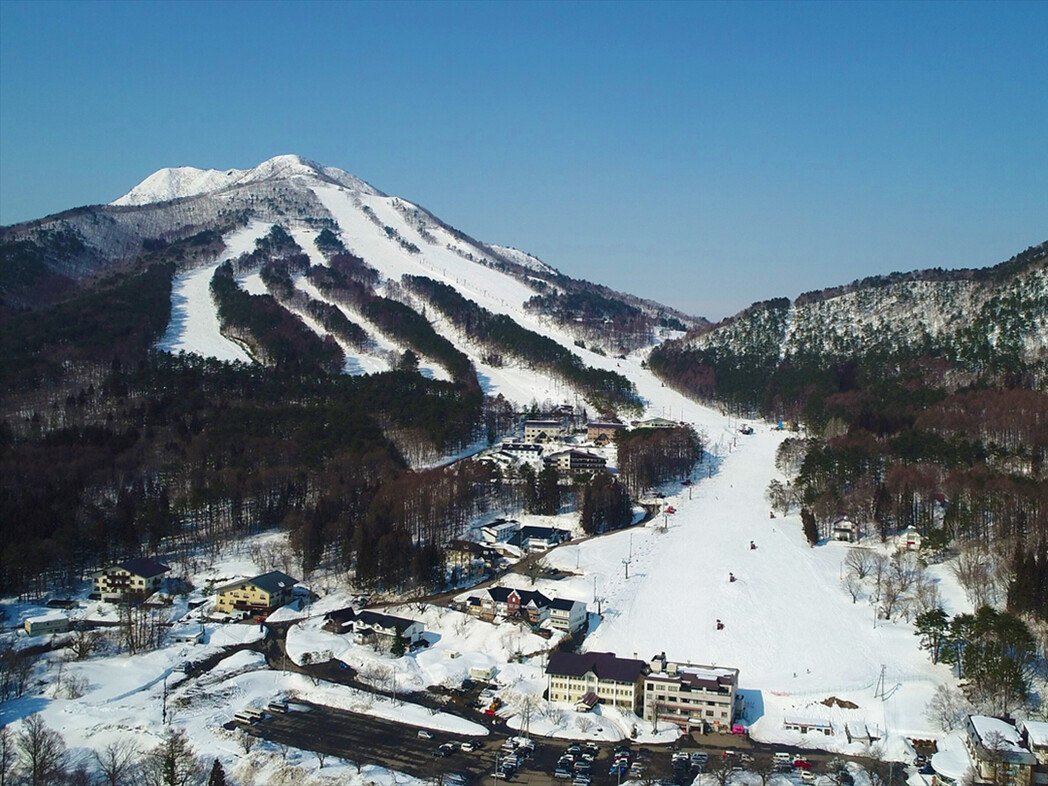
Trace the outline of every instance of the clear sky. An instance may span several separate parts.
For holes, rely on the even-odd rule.
[[[0,223],[9,224],[85,204],[109,202],[161,167],[248,168],[277,154],[293,153],[353,172],[385,192],[417,202],[474,237],[530,251],[569,275],[593,280],[717,319],[760,299],[788,296],[878,273],[929,267],[985,267],[1048,237],[1048,2],[1014,3],[496,3],[0,2]]]

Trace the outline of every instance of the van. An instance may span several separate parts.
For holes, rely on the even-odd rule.
[[[773,753],[773,761],[778,764],[787,763],[792,763],[793,759],[793,755],[787,752],[780,752],[782,751]]]
[[[235,722],[247,725],[252,725],[258,722],[259,719],[253,714],[245,711],[237,712],[234,716],[234,722]]]

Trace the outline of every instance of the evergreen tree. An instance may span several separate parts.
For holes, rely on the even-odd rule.
[[[537,496],[535,513],[547,515],[554,515],[559,511],[560,503],[559,472],[553,464],[547,464],[540,472],[537,479]]]
[[[208,786],[227,786],[227,782],[225,776],[224,769],[220,761],[216,758],[213,763],[210,775],[208,782]]]
[[[407,641],[398,628],[392,643],[390,651],[392,655],[399,657],[404,655],[407,649]]]
[[[940,655],[940,649],[949,629],[949,619],[944,610],[938,607],[929,610],[918,615],[915,620],[915,630],[914,634],[921,637],[921,647],[930,651],[933,663],[938,663]]]
[[[804,535],[813,548],[817,543],[819,538],[816,520],[814,514],[807,508],[802,508],[801,515]]]

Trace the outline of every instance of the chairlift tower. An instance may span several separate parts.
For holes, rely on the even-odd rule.
[[[885,684],[886,666],[882,664],[876,688],[875,689],[874,698],[881,698],[884,702],[887,698],[885,688]]]

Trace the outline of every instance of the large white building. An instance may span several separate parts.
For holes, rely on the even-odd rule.
[[[686,729],[710,727],[714,729],[730,728],[736,716],[740,714],[738,687],[739,669],[669,661],[663,653],[651,659],[648,672],[644,678],[643,718],[650,721],[669,721]]]
[[[612,653],[602,652],[575,653],[555,650],[550,656],[546,670],[548,698],[552,702],[578,703],[587,693],[595,693],[600,703],[635,712],[640,710],[643,691],[643,677],[648,669],[648,664],[641,660],[619,658]]]

